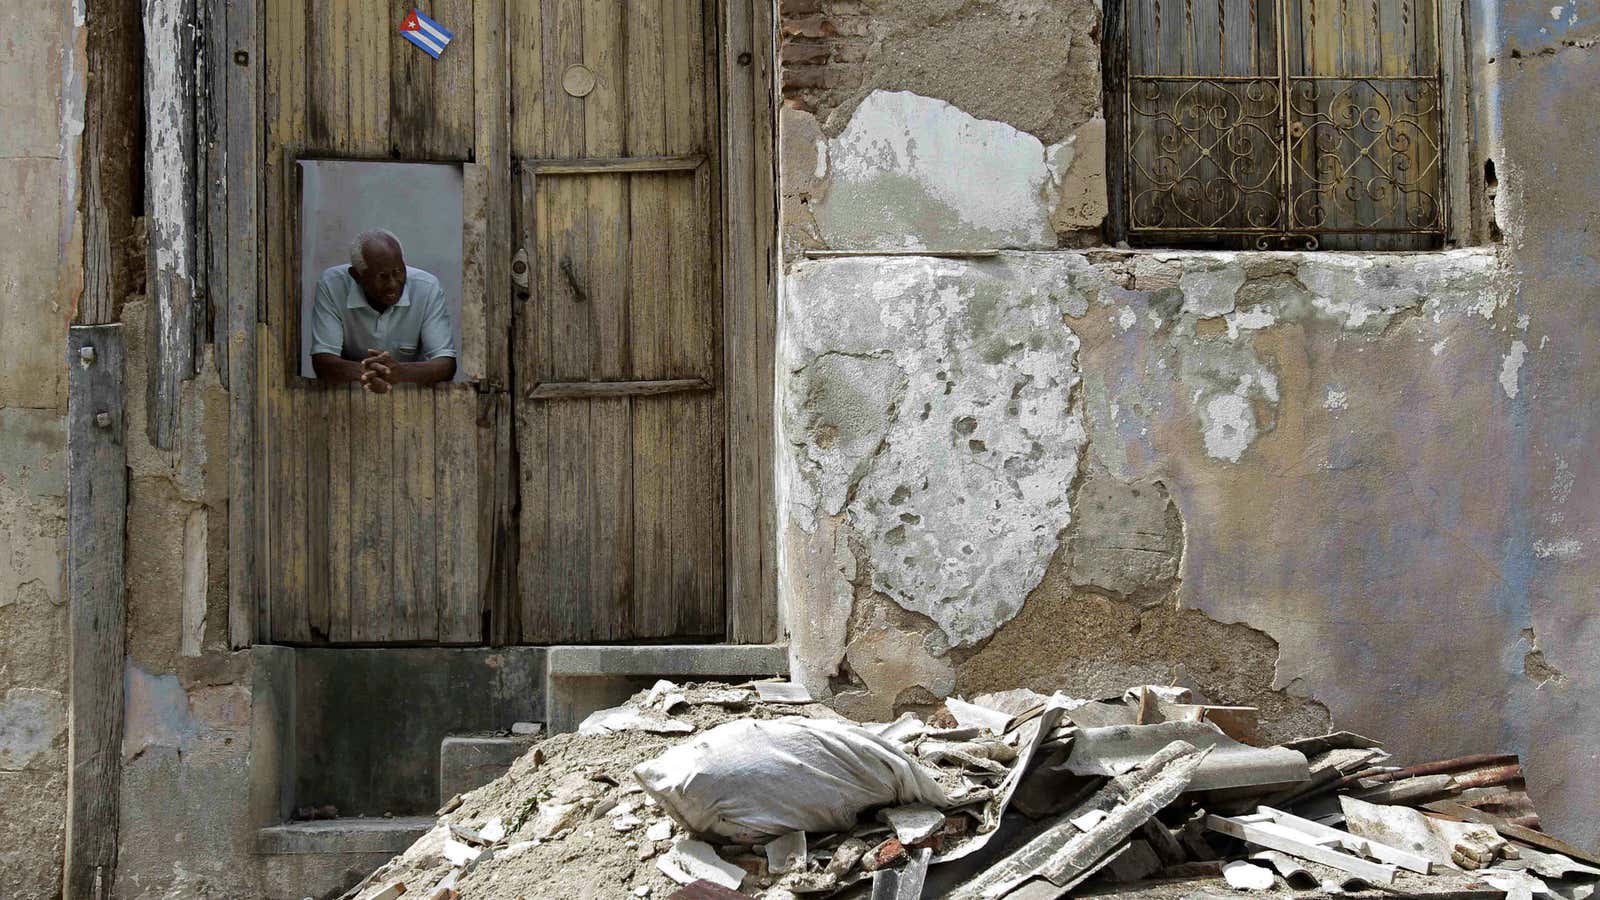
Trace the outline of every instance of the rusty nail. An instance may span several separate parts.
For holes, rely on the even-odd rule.
[[[249,55],[247,50],[236,50],[233,57],[236,65],[241,66],[247,66],[249,62]]]

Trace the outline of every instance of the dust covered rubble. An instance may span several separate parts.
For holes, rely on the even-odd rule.
[[[1114,698],[1089,701],[1023,690],[947,701],[925,720],[910,714],[888,723],[854,723],[789,686],[662,683],[615,708],[594,713],[575,734],[554,735],[537,744],[501,778],[446,804],[432,830],[345,895],[346,900],[387,900],[402,892],[425,898],[668,898],[752,896],[782,900],[834,896],[1033,898],[1113,891],[1130,897],[1178,897],[1198,889],[1364,895],[1467,896],[1588,900],[1600,875],[1599,860],[1540,831],[1515,756],[1485,755],[1397,768],[1378,742],[1345,731],[1261,747],[1256,709],[1213,704],[1178,686],[1140,686]]]

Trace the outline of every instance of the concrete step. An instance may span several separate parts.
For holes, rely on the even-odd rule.
[[[434,826],[434,818],[416,816],[387,818],[347,818],[285,823],[258,830],[255,850],[262,857],[264,900],[301,900],[308,897],[323,900],[337,897],[394,856],[408,847]]]
[[[439,804],[443,804],[458,794],[464,794],[501,776],[540,739],[543,735],[477,734],[473,735],[452,735],[443,739],[440,744],[439,785]]]
[[[572,732],[589,713],[620,704],[629,696],[663,678],[679,682],[699,680],[741,681],[759,677],[788,675],[788,648],[786,644],[744,645],[633,645],[551,646],[546,652],[547,726],[551,733]]]

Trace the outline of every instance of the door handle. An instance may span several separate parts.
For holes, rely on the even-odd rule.
[[[587,298],[585,291],[579,282],[569,255],[563,254],[560,265],[560,269],[574,295],[574,302],[586,302]]]

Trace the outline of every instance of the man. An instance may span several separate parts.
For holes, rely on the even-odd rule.
[[[349,264],[331,266],[320,275],[316,289],[312,317],[312,366],[318,378],[336,384],[359,382],[368,392],[387,393],[397,383],[430,384],[451,380],[456,370],[454,331],[444,293],[436,276],[405,265],[400,241],[387,229],[362,232],[352,244]]]

